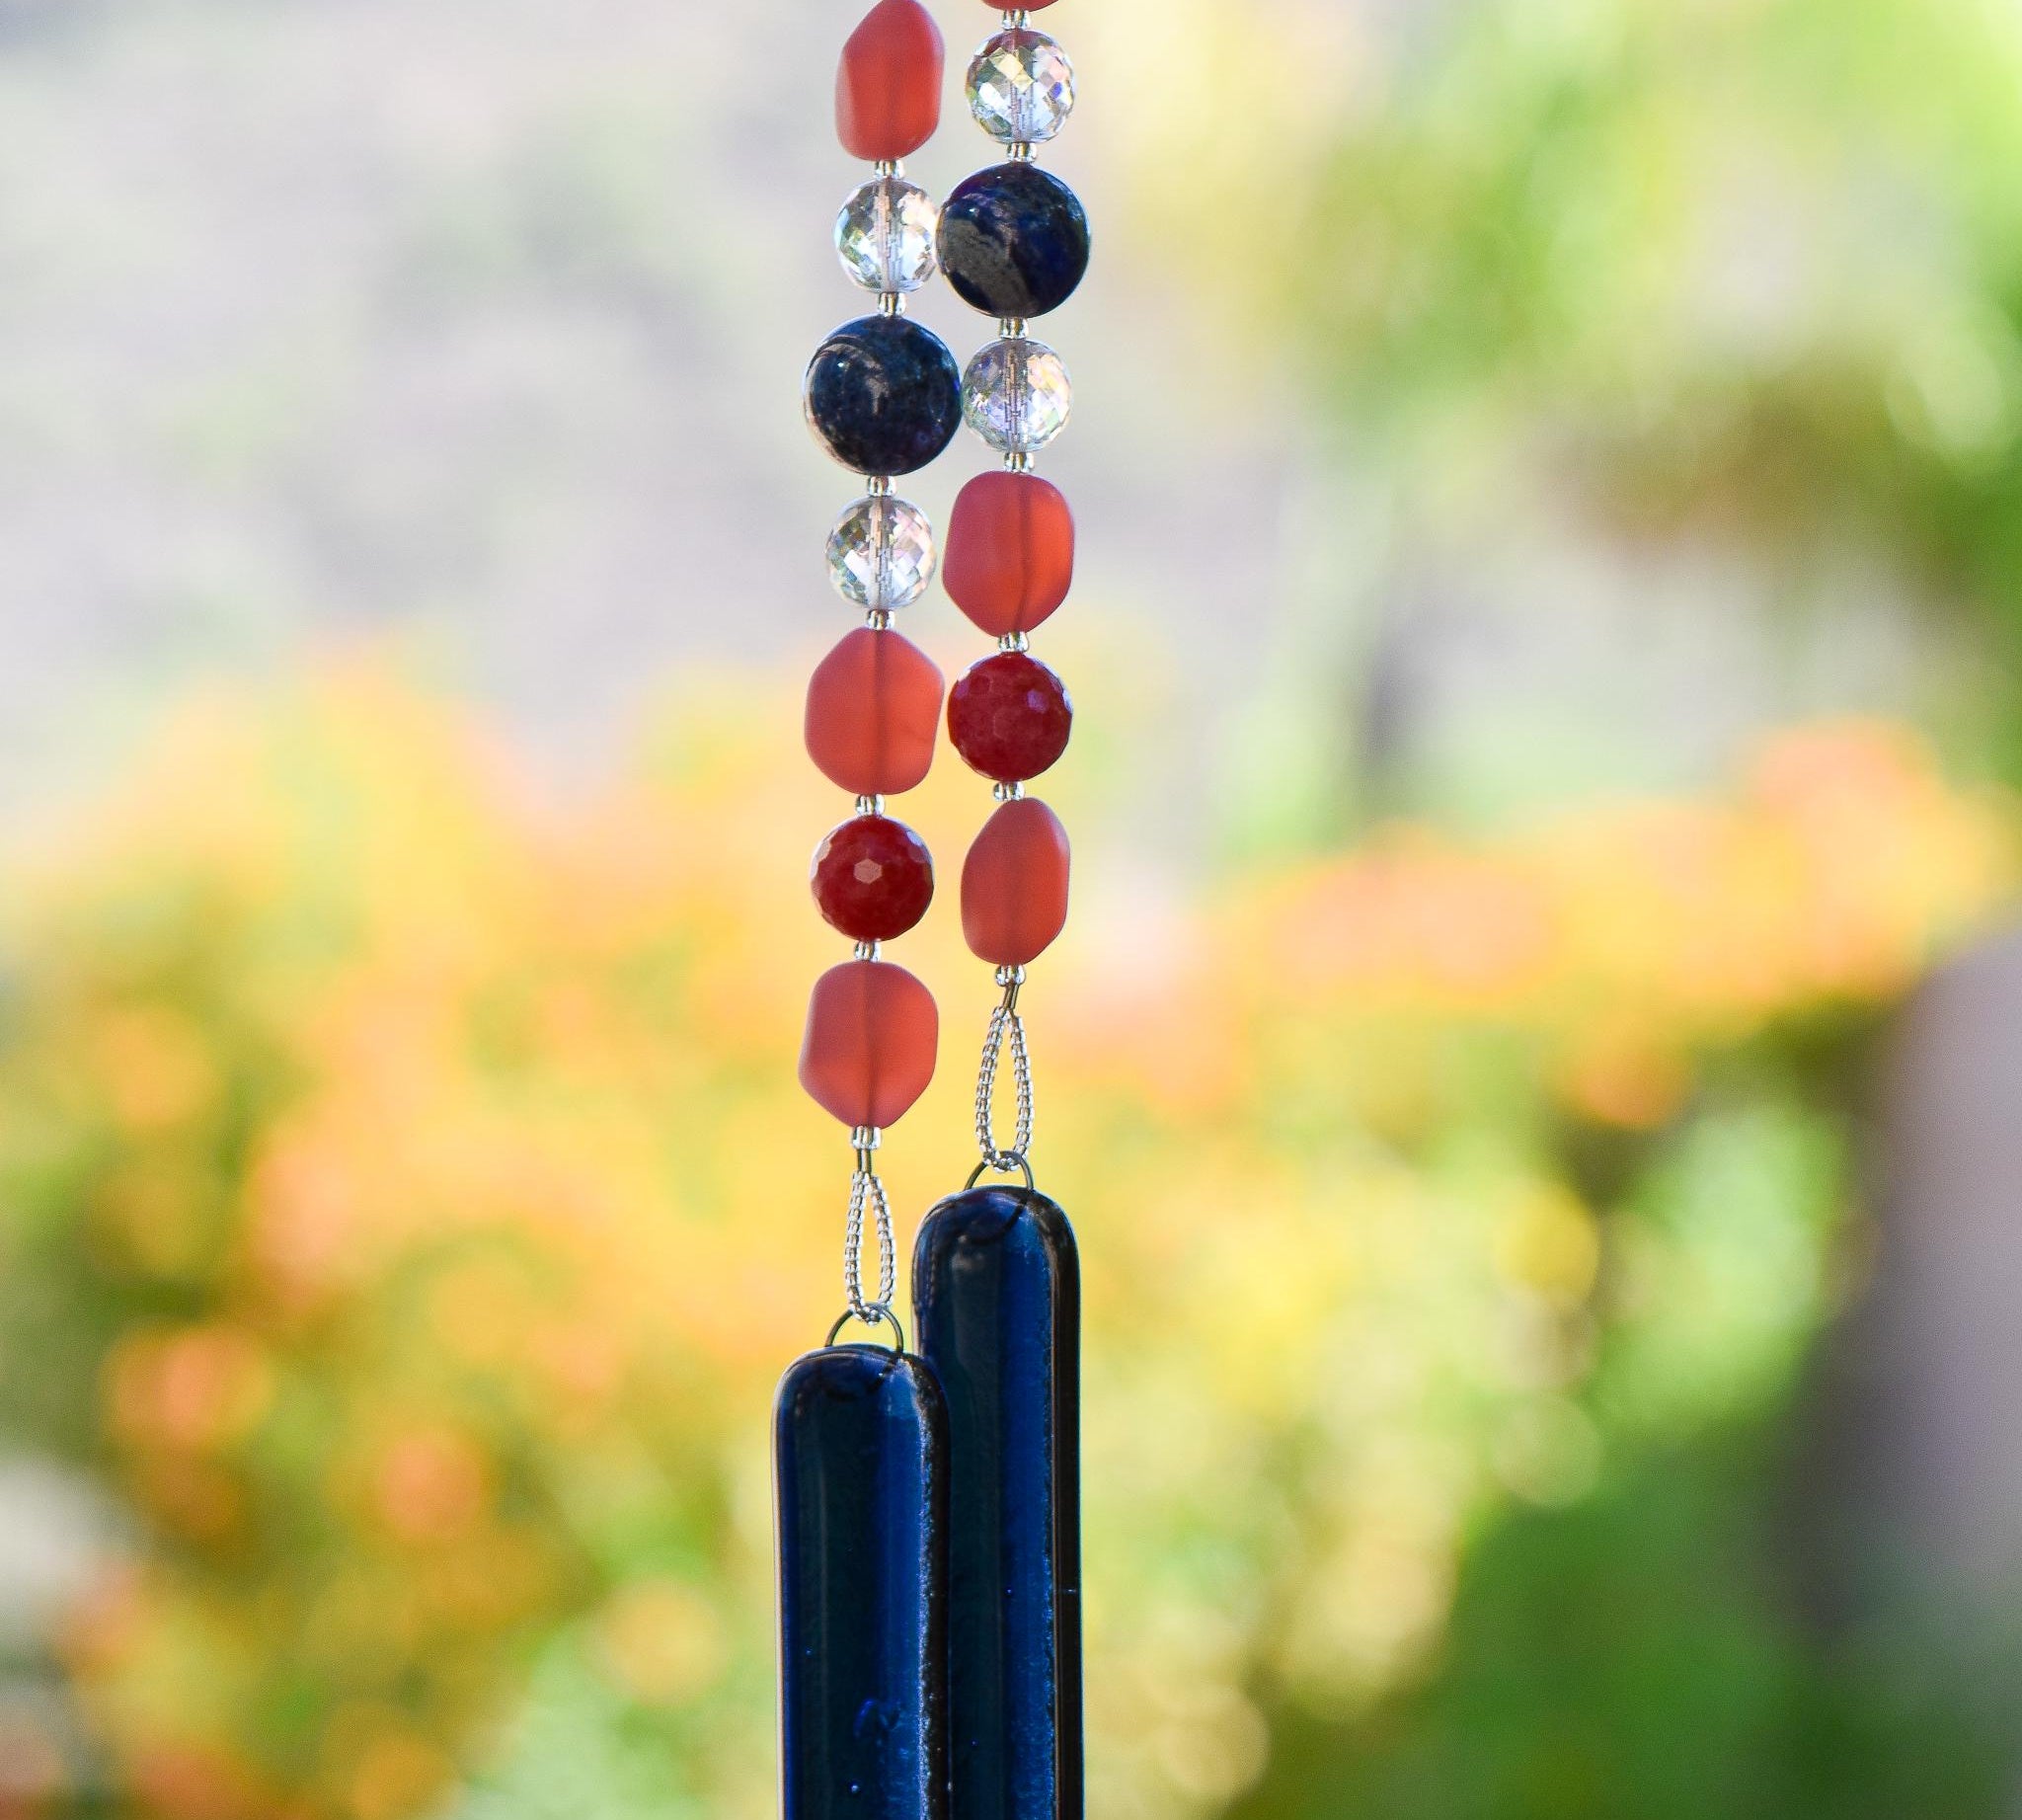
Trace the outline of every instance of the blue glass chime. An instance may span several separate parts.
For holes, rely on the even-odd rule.
[[[776,1426],[780,1551],[784,1820],[1081,1820],[1083,1808],[1078,1464],[1078,1263],[1071,1227],[1058,1206],[1029,1187],[970,1189],[939,1204],[922,1227],[913,1265],[919,1356],[869,1346],[832,1347],[800,1360],[781,1386]]]

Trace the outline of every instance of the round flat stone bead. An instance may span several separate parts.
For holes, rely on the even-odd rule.
[[[1029,162],[1011,161],[975,173],[957,186],[943,205],[938,244],[941,266],[955,291],[973,307],[997,318],[1027,318],[1046,314],[1066,301],[1082,280],[1090,259],[1090,232],[1085,211],[1072,190],[1050,172]]]
[[[921,0],[880,0],[845,43],[837,79],[836,108],[838,137],[850,155],[873,161],[903,159],[928,141],[938,128],[945,57],[942,36]]]
[[[1024,337],[1009,337],[988,343],[972,356],[963,380],[963,412],[968,423],[988,445],[1006,453],[1034,454],[1050,443],[1066,426],[1072,410],[1071,382],[1064,363],[1052,348]]]
[[[969,65],[966,88],[972,115],[984,131],[1004,144],[1041,144],[1055,137],[1073,111],[1076,83],[1071,62],[1054,39],[1026,27],[1005,29],[987,40]]]
[[[952,743],[965,761],[983,775],[1004,783],[1027,781],[1050,768],[1066,751],[1071,734],[1073,711],[1068,692],[1056,672],[1026,653],[1006,652],[979,661],[961,677],[950,694],[948,719]]]
[[[814,988],[798,1075],[807,1093],[847,1128],[886,1129],[895,1124],[918,1100],[932,1080],[937,1060],[939,1025],[937,1006],[926,986],[902,968],[881,962],[847,962],[825,973]]]
[[[1025,966],[1049,948],[1064,927],[1068,911],[1071,854],[1067,832],[1051,809],[1038,799],[1020,799],[1002,805],[982,829],[967,856],[962,883],[962,910],[965,937],[975,956],[995,966]]]
[[[962,420],[961,374],[952,354],[939,337],[907,317],[873,315],[853,320],[834,331],[817,352],[806,377],[806,404],[809,421],[818,438],[840,464],[865,476],[894,476],[912,472],[930,463],[947,447]]]
[[[894,631],[859,627],[847,635],[816,669],[808,693],[805,726],[807,750],[823,775],[851,796],[898,795],[917,787],[928,776],[938,744],[944,686],[943,674],[924,653]]]
[[[835,248],[847,275],[863,288],[884,293],[910,293],[930,281],[937,268],[936,242],[938,208],[925,191],[897,176],[882,176],[869,181],[852,194],[838,214],[834,232]]]
[[[1068,502],[1056,487],[1035,474],[998,471],[971,479],[958,496],[948,524],[944,576],[948,594],[978,629],[998,639],[1038,628],[1063,603],[1072,583],[1075,552],[1075,522]]]
[[[811,886],[823,919],[851,940],[867,942],[894,939],[918,925],[931,904],[935,889],[932,857],[920,837],[903,824],[885,816],[869,815],[854,818],[831,831],[816,851],[811,869]]]
[[[914,603],[930,585],[938,561],[931,526],[924,514],[910,503],[886,494],[867,496],[846,510],[831,532],[826,553],[831,582],[846,600],[869,611],[897,611]]]

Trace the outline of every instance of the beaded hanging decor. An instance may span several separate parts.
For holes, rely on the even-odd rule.
[[[1035,1091],[1020,991],[1067,920],[1070,851],[1060,819],[1025,789],[1066,751],[1074,710],[1059,676],[1030,653],[1030,636],[1062,604],[1073,579],[1075,524],[1065,498],[1033,467],[1066,423],[1072,398],[1064,362],[1027,327],[1073,295],[1090,261],[1089,227],[1079,199],[1034,156],[1064,125],[1076,99],[1070,60],[1024,9],[1008,11],[968,66],[970,110],[1004,154],[936,203],[900,167],[937,130],[944,64],[942,37],[920,0],[880,0],[846,42],[836,86],[841,144],[874,168],[839,213],[834,239],[844,270],[877,303],[824,340],[806,374],[806,410],[818,441],[865,484],[828,538],[830,578],[865,618],[819,665],[809,689],[805,737],[813,760],[856,805],[817,850],[812,878],[818,910],[855,948],[815,986],[800,1068],[806,1090],[847,1129],[854,1157],[844,1240],[846,1309],[825,1344],[787,1372],[776,1409],[784,1815],[798,1820],[1079,1820],[1083,1814],[1078,1513],[1078,1267],[1072,1228],[1034,1179]],[[975,1098],[976,1173],[923,1221],[913,1260],[915,1351],[896,1312],[896,1230],[877,1164],[884,1138],[931,1083],[938,1054],[939,1012],[923,983],[883,954],[929,912],[935,876],[926,845],[886,807],[928,775],[942,723],[942,674],[894,623],[927,593],[939,565],[954,603],[996,644],[947,693],[952,746],[997,799],[967,858],[960,887],[963,933],[996,981]],[[1002,462],[962,488],[942,566],[928,517],[894,487],[946,451],[965,421]],[[939,275],[997,331],[962,369],[945,342],[906,315],[906,298]],[[996,1100],[1008,1062],[1016,1107],[1009,1143],[1000,1142]],[[837,1344],[853,1321],[882,1343]]]

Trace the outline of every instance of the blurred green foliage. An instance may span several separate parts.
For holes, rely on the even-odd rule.
[[[1469,492],[1564,493],[1611,536],[1707,541],[1749,550],[1780,579],[1785,601],[1831,625],[1830,590],[1850,560],[1878,567],[1943,643],[1961,626],[1977,628],[1965,678],[1947,674],[1938,702],[1969,746],[1974,709],[1997,726],[1991,749],[2012,775],[2022,768],[2022,14],[1994,0],[1474,0],[1400,10],[1278,0],[1245,24],[1265,44],[1215,55],[1234,95],[1180,147],[1144,145],[1145,250],[1193,248],[1204,217],[1250,222],[1243,259],[1187,268],[1243,320],[1284,334],[1321,417],[1430,515],[1457,510]],[[1117,33],[1146,29],[1143,6]]]

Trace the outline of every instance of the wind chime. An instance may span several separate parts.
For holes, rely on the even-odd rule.
[[[1074,520],[1065,499],[1033,465],[1065,424],[1071,401],[1065,365],[1027,326],[1068,299],[1089,262],[1089,226],[1077,197],[1033,158],[1072,111],[1071,63],[1023,9],[1009,10],[968,68],[969,104],[1004,158],[965,179],[939,207],[900,169],[939,125],[944,44],[921,0],[880,0],[846,43],[836,92],[841,143],[875,168],[842,207],[834,239],[845,270],[878,305],[828,336],[807,371],[806,411],[819,441],[866,485],[828,538],[834,586],[866,617],[817,669],[805,718],[809,753],[856,809],[817,848],[812,882],[820,912],[856,949],[814,989],[800,1072],[807,1091],[847,1129],[855,1159],[843,1244],[847,1308],[823,1347],[793,1365],[779,1390],[775,1431],[782,1652],[783,1810],[787,1820],[1075,1820],[1083,1816],[1078,1507],[1078,1264],[1068,1220],[1034,1182],[1032,1074],[1020,999],[1028,969],[1061,932],[1067,912],[1070,844],[1057,816],[1025,788],[1065,751],[1073,712],[1060,677],[1029,652],[1029,637],[1066,598],[1074,561]],[[877,1165],[884,1135],[917,1102],[935,1072],[940,1017],[926,986],[882,953],[925,916],[935,891],[931,855],[886,804],[924,781],[939,740],[942,674],[893,622],[927,591],[938,565],[932,525],[893,485],[940,456],[966,421],[1002,462],[962,489],[948,527],[944,585],[963,613],[998,644],[948,691],[946,722],[955,751],[992,786],[996,803],[965,861],[960,906],[967,944],[996,974],[974,1108],[979,1167],[924,1221],[913,1259],[915,1353],[897,1316],[894,1222]],[[905,304],[937,272],[998,330],[965,367]],[[1016,1100],[1013,1136],[999,1145],[995,1099],[1007,1057]],[[837,1344],[853,1321],[891,1343]],[[875,1289],[866,1283],[866,1232],[878,1251]]]

